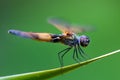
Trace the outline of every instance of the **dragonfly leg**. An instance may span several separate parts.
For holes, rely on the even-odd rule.
[[[74,46],[73,58],[76,62],[80,62],[81,61],[78,55],[78,52],[76,46]]]
[[[78,51],[82,58],[85,58],[85,54],[84,56],[85,53],[82,51],[80,50],[82,50],[78,44],[77,50],[78,48]]]
[[[67,48],[63,50],[58,53],[58,57],[61,65],[62,68],[63,66],[63,58],[66,53],[70,50],[71,50],[72,47],[68,47],[70,48]]]
[[[87,54],[85,54],[85,52],[81,49],[79,44],[78,43],[78,48],[77,46],[80,56],[81,54],[81,57],[85,58],[89,58]]]

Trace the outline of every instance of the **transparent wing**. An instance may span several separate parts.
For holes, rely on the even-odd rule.
[[[52,39],[51,34],[47,33],[38,33],[30,32],[26,32],[18,30],[9,30],[8,33],[18,36],[25,38],[28,38],[36,40],[50,42]]]
[[[85,32],[90,30],[90,28],[88,27],[84,27],[77,25],[72,25],[60,19],[55,18],[52,18],[48,19],[48,22],[53,25],[57,28],[64,33],[66,32],[71,33],[80,33]]]

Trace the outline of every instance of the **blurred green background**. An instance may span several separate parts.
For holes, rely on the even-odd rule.
[[[96,31],[92,32],[90,32],[84,33],[90,37],[91,41],[90,45],[86,48],[82,49],[92,58],[109,52],[120,48],[120,1],[118,0],[0,0],[0,76],[3,76],[16,74],[29,72],[42,70],[54,68],[60,66],[57,53],[58,52],[63,49],[67,47],[67,46],[60,44],[56,44],[43,42],[39,42],[14,36],[7,33],[8,29],[16,29],[25,31],[42,32],[46,32],[59,34],[61,32],[47,22],[47,18],[51,17],[52,16],[60,17],[67,20],[72,23],[77,23],[81,25],[90,25],[96,27]],[[98,61],[83,67],[67,74],[51,79],[52,80],[120,80],[120,54],[117,54]],[[73,59],[72,58],[72,51],[71,51],[64,57],[64,61],[65,65],[67,65],[75,63]]]

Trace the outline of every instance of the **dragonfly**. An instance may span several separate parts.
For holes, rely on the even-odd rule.
[[[82,36],[77,35],[77,34],[88,31],[89,29],[85,27],[78,26],[74,26],[69,23],[66,22],[60,19],[56,18],[52,18],[48,19],[48,22],[54,26],[62,32],[61,34],[46,33],[32,32],[27,32],[19,30],[12,29],[8,30],[8,33],[18,36],[25,38],[33,39],[34,40],[48,42],[57,43],[61,43],[68,46],[69,47],[65,49],[59,52],[58,51],[58,56],[61,67],[63,66],[63,59],[64,55],[70,51],[72,48],[73,50],[73,55],[72,53],[73,57],[72,55],[73,59],[77,62],[80,62],[81,60],[81,58],[85,58],[86,56],[86,55],[82,49],[80,48],[83,47],[87,47],[90,42],[90,38],[89,37],[85,35],[80,35]]]

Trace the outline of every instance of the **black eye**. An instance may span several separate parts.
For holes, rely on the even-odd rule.
[[[89,42],[88,38],[86,41]]]
[[[89,37],[86,41],[89,43],[90,42]]]

